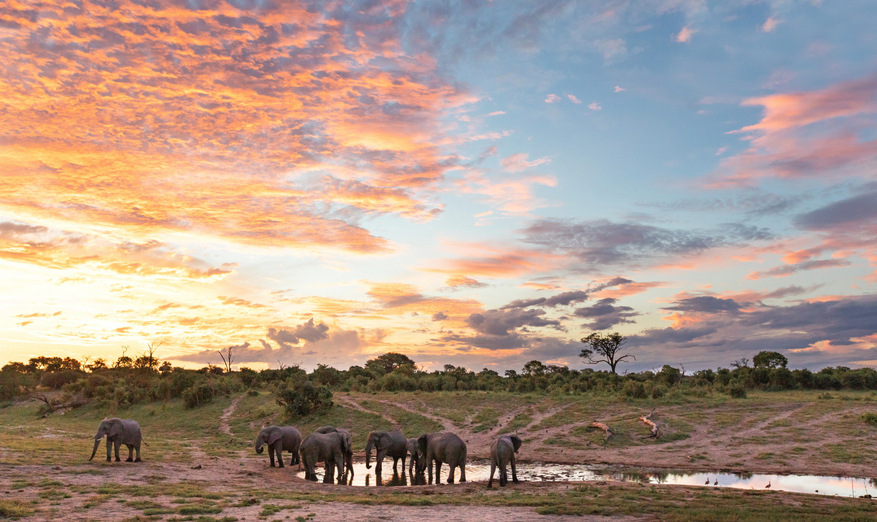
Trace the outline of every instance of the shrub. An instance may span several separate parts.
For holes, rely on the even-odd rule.
[[[286,409],[288,416],[294,419],[309,415],[321,411],[327,410],[332,407],[333,403],[332,399],[333,397],[332,393],[326,386],[316,386],[308,380],[288,385],[276,391],[277,398],[277,402]]]
[[[182,397],[186,408],[190,409],[210,403],[213,400],[215,393],[214,387],[209,383],[205,382],[183,390]]]
[[[86,376],[82,371],[69,370],[65,371],[44,373],[40,381],[41,385],[57,390],[66,384],[72,383]]]
[[[864,422],[873,426],[877,426],[877,414],[869,412],[862,414],[862,418]]]
[[[733,398],[746,398],[747,395],[745,387],[739,382],[732,382],[726,389],[727,393]]]
[[[621,391],[621,394],[623,397],[635,399],[645,399],[647,395],[644,385],[642,383],[634,381],[629,381],[624,384]]]

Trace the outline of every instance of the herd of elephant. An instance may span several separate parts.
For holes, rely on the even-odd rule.
[[[255,441],[255,451],[261,455],[266,444],[268,448],[270,466],[275,468],[275,459],[280,468],[284,467],[282,456],[283,451],[291,453],[290,465],[304,466],[306,480],[317,481],[315,466],[321,462],[325,463],[324,482],[333,483],[333,477],[337,474],[338,484],[345,484],[344,473],[349,472],[353,477],[353,449],[352,436],[348,430],[326,426],[319,428],[303,439],[298,429],[293,426],[267,426],[260,431]],[[376,476],[380,478],[384,457],[394,458],[393,471],[398,474],[397,464],[401,458],[404,473],[406,460],[409,456],[409,475],[422,474],[428,469],[428,482],[432,484],[435,463],[435,482],[438,483],[442,463],[450,466],[447,482],[453,484],[456,468],[460,469],[459,482],[466,482],[465,470],[467,454],[466,443],[456,434],[448,432],[435,432],[408,439],[400,430],[370,432],[366,444],[366,468],[371,469],[371,454],[375,452]],[[107,462],[111,461],[111,450],[115,449],[115,461],[120,462],[119,450],[122,444],[130,450],[126,462],[141,462],[140,449],[143,439],[139,424],[133,419],[104,418],[94,438],[94,448],[90,460],[94,458],[102,438],[106,436]],[[507,466],[511,466],[513,482],[517,483],[515,454],[522,444],[521,439],[513,435],[503,435],[492,443],[490,451],[490,477],[487,487],[492,487],[495,471],[499,467],[499,485],[504,487],[508,483]]]

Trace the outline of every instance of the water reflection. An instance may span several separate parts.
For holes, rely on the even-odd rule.
[[[765,475],[746,472],[726,472],[692,473],[662,469],[645,469],[614,467],[609,468],[582,464],[576,465],[518,461],[518,476],[521,481],[572,481],[612,480],[653,484],[675,484],[715,488],[722,487],[763,490],[769,482],[772,490],[844,496],[859,496],[877,493],[877,479],[799,475]],[[353,486],[374,487],[406,487],[428,484],[425,474],[394,473],[391,466],[384,466],[382,476],[375,476],[374,469],[366,469],[363,461],[353,461],[354,476],[345,473],[343,483]],[[482,459],[472,459],[466,463],[466,473],[468,481],[485,482],[489,479],[489,462]],[[317,478],[332,483],[333,475],[326,476],[323,468],[317,468]],[[440,484],[444,484],[447,479],[448,466],[443,464]],[[303,478],[304,470],[297,473]]]

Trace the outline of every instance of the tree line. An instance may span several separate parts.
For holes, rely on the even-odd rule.
[[[590,336],[583,339],[587,346],[580,355],[588,363],[609,365],[609,371],[590,368],[579,370],[534,360],[525,363],[520,371],[507,370],[502,374],[487,367],[477,372],[464,367],[447,364],[441,369],[429,371],[419,368],[414,360],[401,353],[386,353],[342,371],[321,363],[310,372],[296,365],[258,371],[244,367],[233,369],[231,352],[223,356],[223,366],[209,365],[197,370],[176,367],[155,357],[155,344],[144,354],[133,357],[124,354],[111,364],[102,359],[79,360],[69,357],[33,357],[27,363],[12,362],[0,368],[0,400],[10,400],[45,390],[61,390],[68,398],[74,395],[124,408],[137,403],[181,399],[185,407],[192,408],[211,402],[215,397],[248,391],[254,394],[268,389],[292,419],[331,407],[333,392],[397,392],[484,391],[564,395],[615,394],[622,400],[697,397],[719,393],[742,398],[751,390],[775,391],[797,389],[840,390],[877,390],[877,371],[871,368],[852,369],[842,366],[825,368],[815,373],[805,369],[788,370],[786,357],[776,352],[761,351],[752,358],[734,361],[730,367],[686,372],[684,368],[665,364],[660,370],[616,373],[616,365],[628,356],[620,352],[625,338],[611,334],[602,338]]]

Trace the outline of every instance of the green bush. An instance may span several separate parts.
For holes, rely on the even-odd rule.
[[[877,414],[869,412],[862,414],[862,418],[864,422],[873,426],[877,426]]]
[[[182,397],[186,408],[191,409],[197,407],[202,406],[211,402],[216,394],[216,391],[210,383],[204,382],[183,390]]]
[[[621,391],[621,395],[624,397],[634,399],[645,399],[647,395],[643,383],[638,382],[634,381],[629,381],[624,384]]]
[[[746,398],[747,394],[746,389],[741,382],[732,382],[726,389],[727,393],[733,398]]]
[[[40,380],[41,385],[57,390],[68,384],[75,382],[87,375],[83,372],[74,370],[66,370],[68,371],[51,372],[43,374]]]
[[[295,419],[332,408],[333,402],[333,394],[326,386],[316,386],[308,380],[301,382],[288,383],[285,387],[276,390],[277,403],[284,407],[289,417]]]

